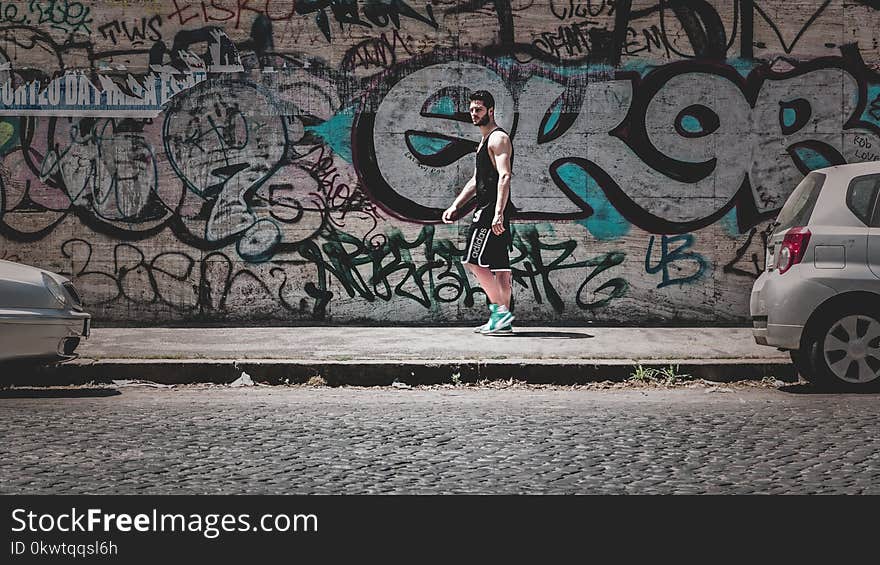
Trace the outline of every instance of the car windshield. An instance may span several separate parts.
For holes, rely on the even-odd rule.
[[[809,220],[826,177],[823,173],[810,172],[798,185],[789,197],[778,215],[774,230],[777,233],[795,226],[805,226]]]

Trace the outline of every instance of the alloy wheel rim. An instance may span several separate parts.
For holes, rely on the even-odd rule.
[[[861,384],[870,382],[880,377],[880,322],[871,316],[861,315],[848,315],[835,322],[827,332],[823,344],[823,352],[826,364],[836,377],[848,383]]]

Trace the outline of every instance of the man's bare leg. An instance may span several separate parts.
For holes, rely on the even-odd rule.
[[[498,271],[493,273],[497,290],[498,300],[497,304],[501,305],[509,309],[511,300],[512,290],[512,275],[511,271]]]
[[[465,264],[465,267],[473,273],[492,304],[500,304],[499,300],[503,298],[500,294],[496,276],[490,269],[470,264]],[[509,304],[509,295],[508,297],[508,306]]]

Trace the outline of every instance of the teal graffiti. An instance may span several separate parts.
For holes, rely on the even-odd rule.
[[[635,72],[643,77],[647,75],[656,68],[657,68],[658,64],[642,60],[635,60],[622,65],[621,70],[627,72]]]
[[[695,116],[687,115],[682,118],[681,122],[681,126],[686,132],[691,133],[701,133],[703,130],[702,124],[700,122]]]
[[[407,138],[414,149],[421,155],[430,155],[437,154],[452,143],[452,141],[445,139],[432,136],[412,134],[408,134]]]
[[[728,235],[734,238],[738,237],[741,234],[737,217],[737,211],[735,207],[722,217],[719,223]]]
[[[754,59],[740,58],[736,58],[732,59],[729,59],[725,62],[732,67],[743,77],[747,79],[753,70],[761,66],[760,62]]]
[[[784,108],[782,111],[782,124],[786,127],[793,127],[797,119],[797,111],[793,108]]]
[[[558,123],[561,115],[562,105],[561,100],[557,100],[551,110],[549,117],[546,119],[543,130],[540,134],[542,136],[546,136],[550,134]]]
[[[810,171],[838,164],[829,160],[825,155],[809,147],[802,146],[792,147],[792,150],[800,160]]]
[[[557,168],[557,172],[562,180],[576,195],[589,204],[594,213],[587,219],[578,221],[583,226],[595,237],[600,240],[613,240],[625,236],[631,230],[631,224],[618,212],[592,177],[580,167],[573,163],[566,163]]]
[[[866,98],[867,102],[866,107],[861,117],[861,120],[880,126],[880,84],[868,84],[867,89]]]
[[[448,96],[443,96],[434,102],[429,109],[429,113],[433,114],[454,116],[456,113],[456,108],[454,100]]]
[[[355,111],[355,107],[351,106],[342,110],[324,122],[314,126],[308,126],[303,129],[316,135],[326,142],[333,150],[337,154],[348,163],[352,163],[351,137],[352,127]]]

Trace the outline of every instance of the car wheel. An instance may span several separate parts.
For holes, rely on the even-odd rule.
[[[839,389],[857,390],[874,389],[880,382],[880,314],[874,309],[867,311],[863,306],[846,308],[834,314],[827,315],[816,327],[812,339],[808,339],[804,349],[812,353],[807,357],[811,362],[812,368],[810,375],[803,375],[816,385]]]

